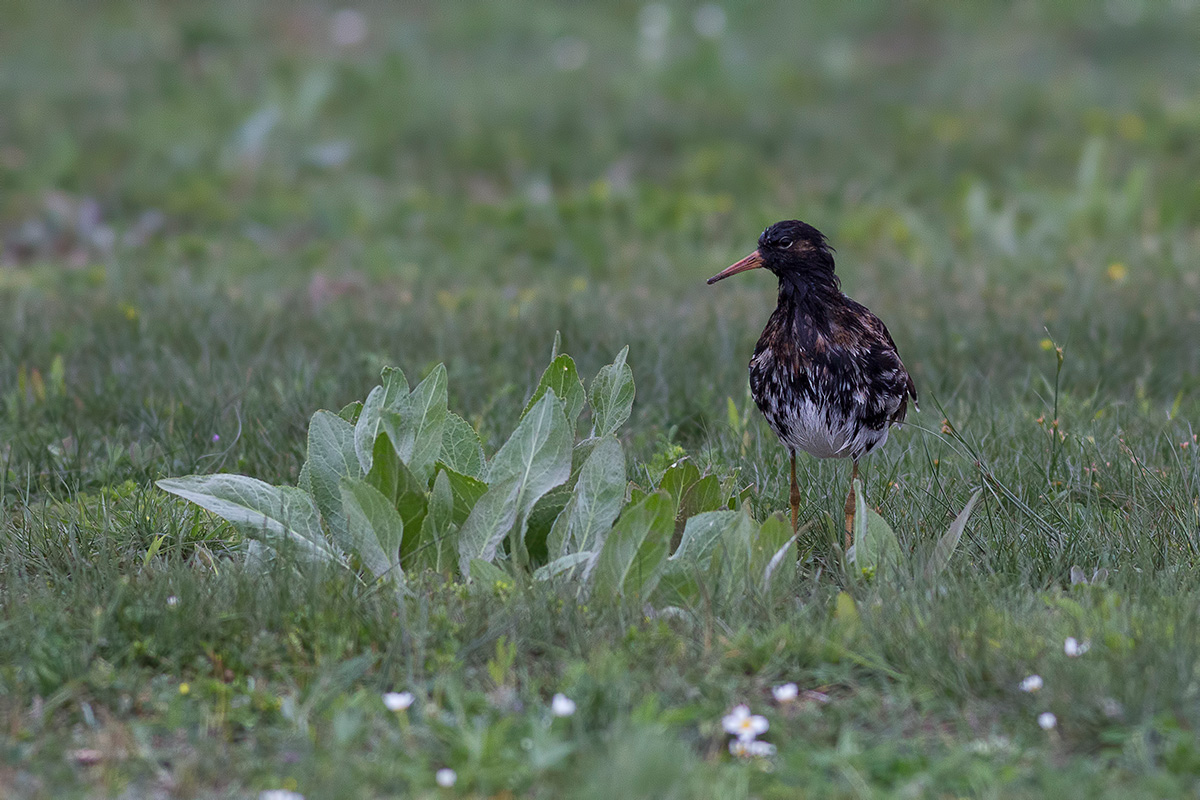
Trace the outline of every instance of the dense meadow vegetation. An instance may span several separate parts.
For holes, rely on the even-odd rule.
[[[1013,3],[404,3],[347,8],[316,3],[0,1],[0,795],[7,797],[496,797],[661,798],[1194,796],[1200,785],[1200,509],[1200,2]],[[787,457],[749,399],[745,364],[775,299],[772,276],[754,272],[709,288],[703,280],[749,251],[766,224],[795,216],[822,228],[836,248],[843,288],[885,319],[921,392],[921,410],[864,464],[865,506],[894,529],[896,551],[864,570],[839,550],[848,464],[800,458],[801,529],[789,539]]]

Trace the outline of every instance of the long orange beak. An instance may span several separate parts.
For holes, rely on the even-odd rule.
[[[756,250],[744,258],[738,261],[707,280],[707,284],[711,285],[732,275],[749,270],[763,267],[764,263],[759,251]]]

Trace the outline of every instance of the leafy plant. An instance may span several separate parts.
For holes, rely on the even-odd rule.
[[[558,342],[513,431],[498,451],[487,458],[475,429],[448,408],[446,370],[440,365],[412,389],[400,369],[386,368],[366,399],[336,412],[317,411],[309,422],[307,457],[297,487],[275,486],[241,475],[198,475],[160,480],[157,485],[233,523],[252,540],[251,556],[258,558],[289,548],[309,558],[344,564],[369,583],[384,581],[403,593],[406,573],[429,568],[495,588],[509,586],[519,573],[541,581],[569,582],[579,593],[610,599],[655,600],[685,606],[704,598],[728,600],[744,596],[778,599],[796,577],[795,534],[781,516],[755,521],[744,506],[748,491],[735,478],[703,473],[686,455],[665,468],[653,486],[645,487],[627,481],[627,459],[617,435],[632,409],[636,391],[625,348],[584,387],[572,357],[559,351]],[[847,558],[867,578],[888,571],[900,561],[900,546],[890,525],[864,503],[862,486],[855,484],[858,501],[856,541]],[[978,494],[938,543],[925,570],[931,577],[944,568],[961,535]]]
[[[855,567],[855,572],[868,579],[891,570],[900,562],[901,550],[897,537],[889,524],[877,512],[866,505],[863,489],[860,481],[856,479],[853,484],[856,499],[855,528],[855,542],[846,553],[846,561]],[[943,572],[958,545],[967,523],[983,490],[976,490],[944,534],[938,540],[924,567],[924,576],[928,579],[934,579]]]
[[[306,459],[297,487],[272,486],[245,475],[198,475],[160,480],[157,485],[233,523],[252,540],[257,557],[291,547],[312,558],[344,564],[358,571],[364,581],[386,581],[403,591],[406,573],[420,569],[440,570],[486,584],[511,583],[510,575],[523,572],[541,580],[571,580],[580,590],[614,598],[647,598],[668,577],[671,597],[682,602],[697,597],[702,583],[717,580],[724,595],[743,590],[736,577],[752,567],[760,589],[787,576],[783,554],[795,541],[780,519],[759,526],[738,504],[745,496],[685,459],[669,467],[652,490],[627,484],[626,457],[617,434],[631,413],[636,391],[625,348],[584,388],[573,359],[557,348],[514,429],[498,451],[487,459],[475,430],[449,409],[445,367],[439,366],[411,390],[402,371],[387,367],[365,400],[335,412],[317,411],[310,421]]]

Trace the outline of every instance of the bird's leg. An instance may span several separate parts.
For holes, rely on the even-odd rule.
[[[800,494],[796,474],[796,456],[794,451],[791,452],[791,485],[790,494],[791,516],[794,532],[798,530],[798,514],[800,499]]]
[[[858,477],[858,464],[856,458],[853,462],[852,476],[850,488],[845,507],[846,551],[853,543],[853,535],[856,506],[856,499],[854,487],[854,483]]]

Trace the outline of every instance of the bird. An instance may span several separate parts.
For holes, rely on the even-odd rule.
[[[834,251],[821,231],[800,220],[784,220],[767,227],[758,239],[756,250],[707,280],[709,285],[751,269],[766,269],[778,278],[778,302],[758,341],[749,364],[749,381],[753,400],[791,456],[791,516],[793,529],[798,530],[800,493],[796,475],[797,450],[819,458],[850,458],[853,463],[850,490],[845,506],[846,550],[852,543],[859,460],[885,443],[891,426],[904,422],[910,397],[917,406],[917,387],[902,361],[887,327],[875,314],[843,293],[835,270]]]

